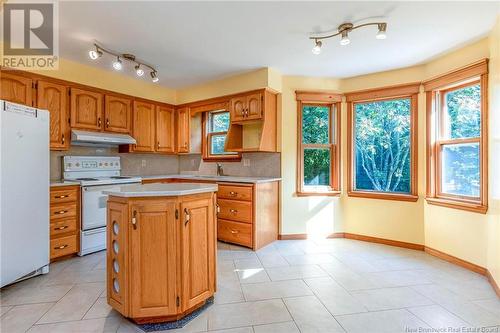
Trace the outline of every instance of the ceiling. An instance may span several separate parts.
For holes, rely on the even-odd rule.
[[[139,58],[157,67],[161,84],[175,89],[264,67],[272,67],[287,75],[299,75],[343,78],[415,65],[455,48],[487,36],[500,12],[500,2],[355,2],[202,2],[122,1],[96,2],[61,1],[59,10],[60,26],[60,53],[62,57],[111,70],[111,57],[92,61],[86,55],[95,39],[107,48],[123,53],[133,53]],[[362,23],[382,20],[388,22],[387,40],[375,40],[376,26],[356,30],[350,34],[351,45],[340,47],[338,38],[324,41],[322,53],[317,57],[311,53],[313,42],[307,39],[313,33],[335,31],[338,25],[344,22]],[[126,75],[135,75],[132,70],[127,70]]]

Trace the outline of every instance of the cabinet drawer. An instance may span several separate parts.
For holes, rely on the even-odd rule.
[[[50,257],[51,259],[75,253],[78,251],[77,242],[77,235],[69,235],[71,236],[62,237],[54,239],[50,241]]]
[[[238,244],[245,246],[252,247],[252,226],[251,224],[236,222],[220,219],[218,219],[218,239],[220,240]]]
[[[55,221],[50,223],[50,235],[51,239],[58,236],[62,234],[73,233],[77,230],[77,222],[75,217],[71,218],[69,218]]]
[[[252,187],[237,186],[229,185],[219,185],[217,194],[219,198],[228,199],[241,200],[248,201],[252,201]]]
[[[76,207],[77,207],[76,203],[69,203],[65,204],[51,205],[50,210],[50,217],[51,221],[57,219],[69,217],[75,217],[76,215]]]
[[[248,202],[232,200],[222,199],[218,199],[218,204],[220,208],[218,215],[219,218],[233,220],[248,223],[252,223],[252,203]]]
[[[75,187],[70,189],[51,189],[50,194],[50,202],[51,204],[55,204],[69,202],[77,202],[78,199],[79,201],[78,195],[78,191]]]

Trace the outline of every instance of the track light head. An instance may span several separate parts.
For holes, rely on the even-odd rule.
[[[313,54],[318,55],[321,53],[322,42],[318,40],[315,41],[315,46],[313,47],[312,52]]]
[[[140,77],[144,75],[144,70],[140,68],[140,64],[139,64],[135,66],[135,69],[137,76],[141,76]]]
[[[150,74],[152,79],[152,83],[153,82],[155,83],[159,81],[159,77],[158,79],[156,71],[152,71]]]
[[[379,23],[378,26],[378,32],[376,36],[376,39],[382,40],[387,38],[386,33],[387,24],[385,23]]]
[[[340,45],[344,46],[350,44],[350,40],[348,36],[348,31],[342,31],[341,35],[342,37],[340,41]]]
[[[122,70],[123,67],[122,62],[120,59],[120,57],[117,57],[117,60],[113,62],[112,66],[113,66],[114,69],[118,71]]]
[[[91,50],[88,52],[89,56],[92,60],[96,60],[97,59],[103,55],[102,51],[100,51],[96,46],[96,48],[95,50]]]

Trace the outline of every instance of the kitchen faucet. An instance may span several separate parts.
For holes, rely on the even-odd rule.
[[[221,164],[220,163],[216,163],[217,171],[217,176],[221,176],[225,175],[223,173],[223,169]]]

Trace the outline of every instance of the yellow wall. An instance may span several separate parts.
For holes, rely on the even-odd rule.
[[[153,83],[143,79],[138,79],[131,77],[109,70],[105,70],[95,67],[71,61],[64,59],[60,59],[59,64],[59,69],[56,71],[47,70],[43,71],[34,71],[32,72],[51,77],[113,91],[162,102],[176,104],[176,91]]]
[[[490,103],[489,107],[490,113],[490,128],[489,132],[490,136],[489,166],[490,178],[489,184],[490,194],[490,206],[488,226],[487,230],[488,238],[487,267],[494,278],[498,285],[500,285],[500,16],[497,23],[490,36],[490,68],[489,85]]]

